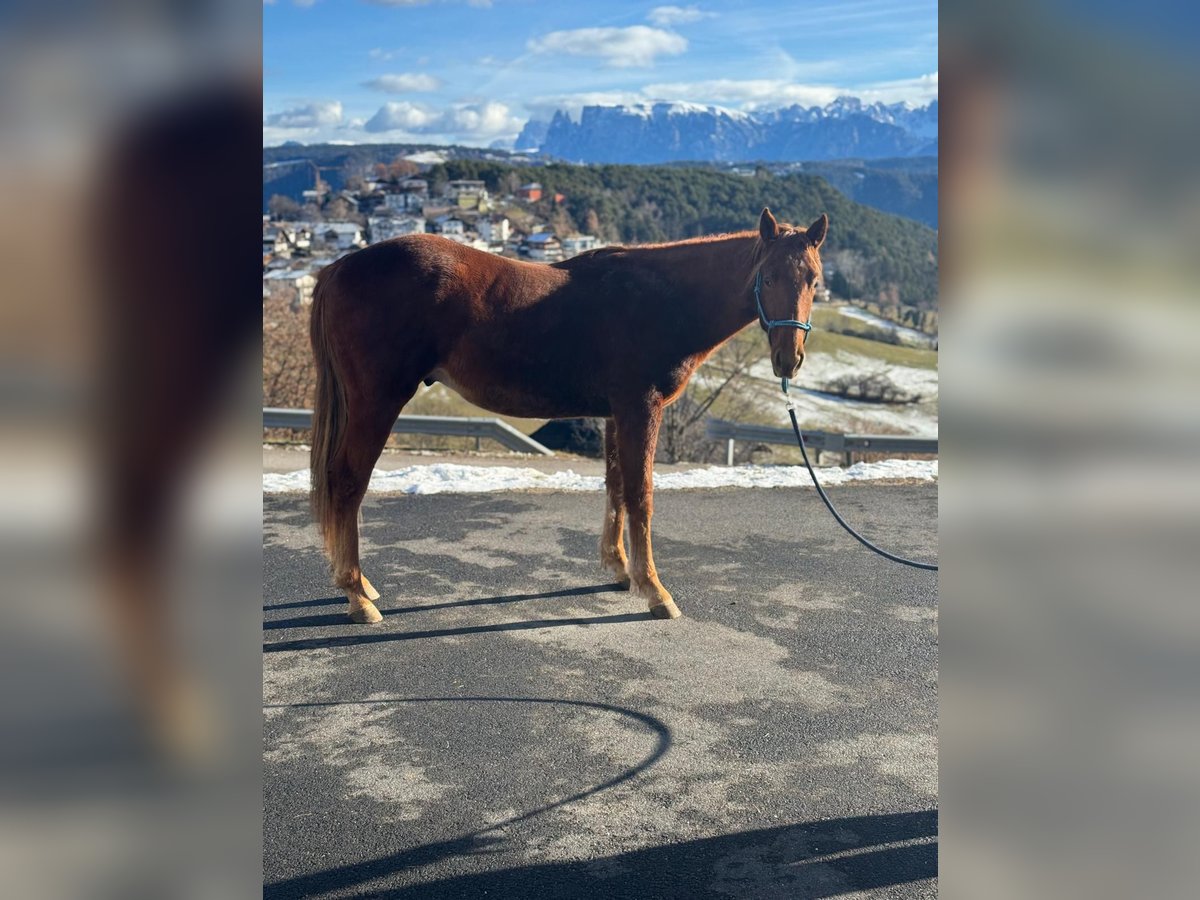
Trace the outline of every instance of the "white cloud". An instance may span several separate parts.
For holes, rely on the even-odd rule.
[[[670,27],[675,25],[692,23],[704,19],[714,17],[714,13],[704,11],[693,5],[685,7],[669,5],[656,7],[648,13],[647,18],[652,24],[662,27]]]
[[[440,79],[425,73],[399,73],[383,75],[363,83],[363,86],[371,89],[390,93],[429,92],[438,90],[443,84]]]
[[[510,115],[507,105],[496,102],[463,105],[447,111],[442,117],[447,130],[459,134],[485,137],[512,134],[520,130],[522,123],[520,119]]]
[[[343,107],[339,101],[316,101],[279,112],[270,114],[264,117],[264,124],[274,129],[313,129],[341,124],[343,113]]]
[[[651,67],[658,56],[674,56],[684,53],[689,45],[686,39],[672,32],[641,25],[626,27],[599,27],[551,32],[527,42],[527,48],[534,53],[546,53],[601,58],[611,67]]]
[[[374,133],[397,130],[418,131],[432,121],[436,116],[432,111],[402,100],[401,102],[387,102],[363,126],[365,131]]]
[[[905,101],[916,104],[923,105],[938,98],[938,72],[936,71],[915,78],[875,83],[853,93],[869,102],[880,101],[886,103]]]
[[[403,132],[437,137],[444,140],[468,141],[515,136],[524,124],[523,120],[513,115],[506,105],[497,102],[461,103],[440,111],[416,104],[401,101],[385,103],[362,127],[364,131],[374,134],[386,132]]]

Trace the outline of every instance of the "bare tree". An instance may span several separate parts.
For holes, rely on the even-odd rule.
[[[585,218],[585,233],[597,236],[600,234],[601,227],[598,215],[594,209],[589,208],[586,213]]]
[[[743,419],[756,408],[754,382],[749,373],[752,366],[763,357],[762,346],[754,334],[747,329],[722,346],[698,371],[682,395],[670,406],[665,409],[659,435],[659,454],[664,461],[671,463],[686,461],[704,462],[714,458],[720,453],[718,446],[706,438],[706,420],[718,411],[728,418]]]
[[[554,211],[550,219],[550,223],[554,233],[559,238],[566,237],[577,232],[577,228],[574,221],[564,206],[558,206]]]
[[[263,300],[263,401],[266,406],[301,408],[311,408],[316,375],[308,337],[308,308],[294,309],[291,299],[281,291]]]
[[[301,205],[291,198],[284,195],[275,194],[268,200],[268,211],[275,220],[297,220],[303,211]]]

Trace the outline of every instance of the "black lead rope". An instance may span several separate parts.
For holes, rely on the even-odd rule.
[[[938,565],[911,560],[894,554],[879,547],[862,536],[844,520],[835,508],[818,480],[808,456],[806,446],[798,423],[792,398],[788,394],[788,379],[784,378],[781,385],[788,402],[788,411],[804,462],[816,489],[823,502],[838,523],[852,536],[864,546],[887,559],[906,566],[929,571],[938,571]]]

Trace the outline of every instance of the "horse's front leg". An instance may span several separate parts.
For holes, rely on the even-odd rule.
[[[615,424],[611,417],[606,422],[604,444],[606,487],[605,515],[600,544],[601,567],[624,587],[629,588],[630,582],[624,538],[626,511]]]
[[[661,584],[654,565],[651,542],[651,522],[653,511],[653,463],[662,412],[662,402],[655,398],[615,415],[619,463],[630,530],[630,590],[647,601],[651,615],[657,618],[674,618],[681,615],[671,595]]]

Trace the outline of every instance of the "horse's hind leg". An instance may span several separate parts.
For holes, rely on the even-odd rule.
[[[329,478],[332,487],[333,507],[330,525],[326,533],[326,542],[335,584],[346,592],[349,618],[355,623],[372,624],[381,621],[382,616],[372,601],[380,596],[361,571],[358,518],[372,470],[386,442],[398,412],[415,392],[415,385],[395,404],[363,404],[357,408],[352,405],[348,412],[345,438],[330,466]]]
[[[606,421],[604,444],[606,471],[606,492],[605,515],[600,545],[601,566],[603,570],[612,575],[617,582],[627,588],[630,583],[624,537],[626,511],[615,422],[609,417]]]

